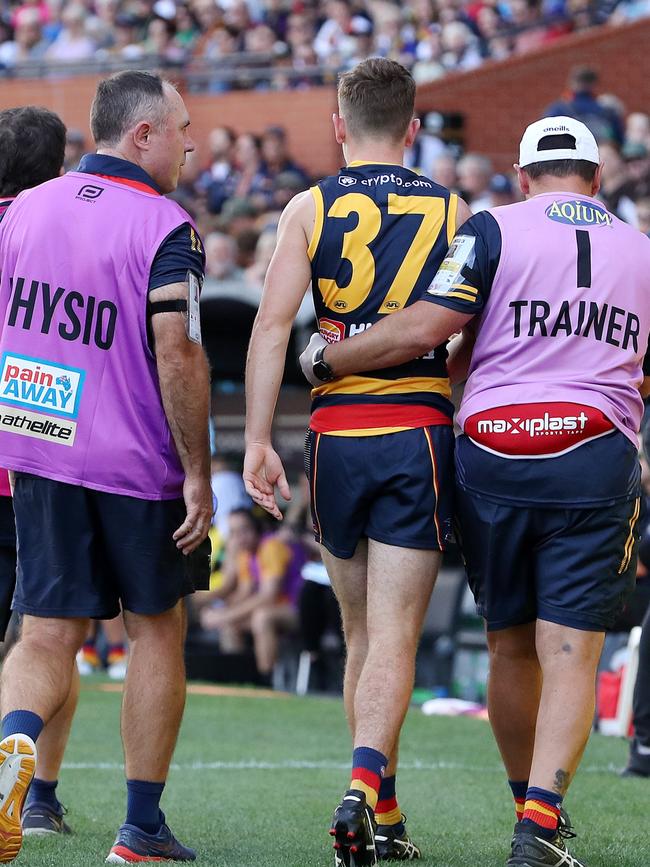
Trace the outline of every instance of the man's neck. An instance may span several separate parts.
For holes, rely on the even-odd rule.
[[[395,147],[384,143],[373,144],[361,143],[357,145],[348,144],[345,150],[346,161],[348,165],[359,162],[375,164],[389,164],[402,166],[404,162],[404,148],[401,146]]]
[[[591,185],[587,184],[579,178],[555,178],[550,176],[531,184],[528,198],[545,194],[563,194],[561,193],[580,195],[590,197],[594,196]]]

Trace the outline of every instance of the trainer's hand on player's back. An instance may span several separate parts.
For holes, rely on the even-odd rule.
[[[191,554],[207,536],[211,523],[213,512],[213,496],[209,478],[201,475],[196,477],[186,476],[183,489],[183,496],[186,508],[186,519],[173,535],[178,548],[186,555]]]
[[[329,343],[317,332],[312,334],[309,343],[300,356],[299,360],[303,374],[310,384],[314,386],[323,385],[314,375],[313,370],[313,359],[316,352],[321,348],[328,345]]]
[[[253,443],[248,445],[245,455],[243,477],[246,490],[253,500],[278,520],[282,520],[282,514],[276,502],[275,491],[276,485],[284,500],[291,500],[291,493],[281,460],[270,444]]]

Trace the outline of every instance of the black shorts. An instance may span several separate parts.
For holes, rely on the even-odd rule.
[[[540,619],[583,630],[602,631],[611,628],[620,615],[635,584],[638,540],[639,498],[597,508],[542,508],[498,503],[458,486],[457,505],[461,542],[470,585],[476,601],[478,613],[486,619],[488,631],[503,629]]]
[[[16,543],[14,515],[11,496],[0,496],[0,641],[4,641],[11,614],[11,605],[16,584]]]
[[[387,434],[361,437],[335,436],[308,431],[305,447],[305,467],[310,484],[311,506],[315,537],[336,557],[348,559],[354,555],[359,540],[364,537],[398,547],[443,551],[452,537],[453,477],[454,471],[453,456],[454,438],[451,426],[440,425]]]
[[[43,617],[86,617],[108,619],[117,616],[122,608],[135,613],[153,615],[173,608],[182,597],[208,587],[210,542],[206,540],[192,555],[186,557],[177,548],[172,536],[187,515],[182,499],[154,501],[97,491],[17,472],[14,495],[18,550],[17,584],[13,607],[20,613]]]

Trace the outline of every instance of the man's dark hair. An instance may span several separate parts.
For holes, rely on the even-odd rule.
[[[522,167],[526,172],[531,180],[537,180],[544,175],[548,175],[559,178],[564,178],[572,176],[578,176],[586,182],[591,183],[594,179],[598,164],[585,160],[576,160],[571,158],[536,162]],[[577,140],[572,136],[567,134],[548,135],[540,139],[537,151],[544,151],[564,149],[575,149]]]
[[[235,516],[242,516],[246,518],[251,526],[258,535],[262,533],[262,528],[261,523],[256,515],[249,509],[240,507],[232,510],[228,513],[228,517]]]
[[[17,195],[24,190],[33,187],[59,176],[64,159],[66,128],[61,119],[54,113],[44,108],[31,106],[0,110],[0,195],[8,197]]]
[[[579,66],[572,69],[570,77],[570,84],[573,89],[579,91],[589,91],[593,90],[598,82],[599,76],[595,69],[583,66]]]
[[[164,120],[167,110],[164,89],[165,83],[161,77],[153,73],[129,70],[117,73],[99,83],[91,108],[90,123],[91,131],[97,145],[115,146],[128,130],[141,120],[147,120],[153,123],[160,123]]]
[[[370,136],[387,137],[397,142],[405,135],[409,124],[414,115],[414,106],[416,85],[409,71],[397,62],[382,58],[371,58],[361,62],[351,70],[341,75],[338,88],[338,98],[341,113],[351,134],[358,137]]]

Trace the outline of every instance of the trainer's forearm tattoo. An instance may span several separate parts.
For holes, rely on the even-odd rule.
[[[564,796],[568,788],[570,780],[570,774],[562,769],[558,769],[555,774],[553,790],[560,795]]]

